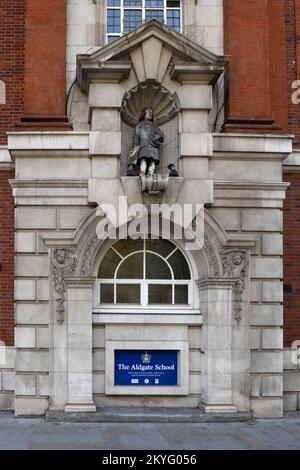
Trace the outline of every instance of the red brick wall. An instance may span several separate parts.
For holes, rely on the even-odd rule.
[[[281,127],[280,132],[288,133],[288,104],[289,94],[287,90],[288,80],[287,71],[285,65],[287,61],[285,11],[284,1],[280,0],[269,0],[268,5],[268,19],[269,41],[269,65],[270,85],[271,107],[271,115],[274,120],[275,125]]]
[[[233,132],[280,132],[287,122],[286,87],[285,52],[285,28],[284,5],[282,0],[252,0],[248,1],[224,0],[224,45],[225,53],[231,56],[226,75],[226,92],[227,100],[225,110],[225,120],[224,131]]]
[[[6,85],[6,105],[0,105],[0,145],[6,144],[7,141],[6,132],[14,129],[16,124],[20,119],[23,114],[23,91],[24,69],[24,35],[25,13],[25,0],[0,0],[0,80],[4,81]]]
[[[63,117],[65,114],[65,100],[66,94],[65,90],[66,64],[66,0],[53,0],[49,1],[33,0],[26,0],[27,5],[26,14],[26,35],[25,58],[25,114],[27,117],[40,118],[52,118]]]
[[[293,94],[292,84],[296,79],[300,80],[300,29],[296,28],[296,24],[300,25],[300,2],[293,0],[285,0],[285,12],[286,34],[287,74],[288,73],[287,91],[288,97],[288,129],[289,133],[294,134],[295,138],[294,145],[300,147],[300,106],[292,103],[292,92]],[[296,44],[298,43],[298,47],[299,57],[297,58]],[[296,15],[298,19],[296,23]]]
[[[14,345],[14,205],[11,188],[7,179],[14,178],[14,170],[0,170],[0,193],[1,197],[0,212],[0,340],[5,342],[8,345]]]
[[[7,141],[6,133],[15,129],[23,114],[24,104],[24,46],[25,36],[24,32],[25,24],[25,0],[0,0],[0,79],[6,83],[6,104],[0,104],[0,145],[5,145]],[[7,179],[14,178],[14,170],[0,170],[0,289],[0,339],[8,345],[14,345],[14,217],[14,207],[11,188]]]

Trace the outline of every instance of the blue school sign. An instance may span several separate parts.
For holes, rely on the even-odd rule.
[[[115,350],[115,385],[122,386],[178,386],[178,351],[174,350]]]

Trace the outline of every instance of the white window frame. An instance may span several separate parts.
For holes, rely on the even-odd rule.
[[[189,262],[182,252],[179,247],[174,244],[174,249],[165,257],[154,251],[146,249],[146,240],[144,240],[144,246],[143,250],[137,250],[123,257],[112,245],[111,248],[122,258],[115,269],[114,278],[108,279],[96,279],[94,288],[93,303],[93,313],[108,313],[113,311],[117,311],[121,313],[125,311],[130,312],[134,312],[138,311],[143,313],[156,311],[158,310],[167,313],[173,312],[180,313],[186,313],[187,310],[192,310],[194,306],[194,298],[195,294],[194,287],[194,282],[192,278],[192,270]],[[117,273],[122,263],[129,257],[137,253],[143,253],[144,258],[143,261],[143,279],[117,279]],[[172,279],[146,279],[145,267],[146,267],[145,257],[147,252],[152,253],[160,257],[163,261],[167,263],[171,273]],[[148,304],[148,284],[168,285],[172,285],[172,304]],[[120,303],[116,303],[116,286],[122,284],[136,284],[140,285],[140,304]],[[191,278],[180,280],[174,279],[173,270],[168,260],[178,249],[184,257],[188,265]],[[114,304],[106,304],[100,302],[101,296],[101,285],[108,284],[114,286]],[[188,304],[175,304],[175,285],[188,285]]]
[[[182,0],[180,0],[180,7],[167,7],[167,0],[164,0],[164,5],[160,7],[146,7],[146,1],[142,0],[142,6],[124,6],[124,0],[120,0],[120,6],[108,6],[106,1],[105,17],[106,31],[106,44],[108,44],[108,37],[111,36],[118,38],[129,32],[124,32],[124,10],[142,10],[142,25],[146,20],[146,10],[155,10],[159,11],[163,10],[164,16],[164,24],[168,25],[167,24],[167,11],[172,10],[180,12],[180,31],[182,34]],[[116,10],[120,10],[120,32],[116,33],[109,33],[107,30],[107,10],[109,9]]]

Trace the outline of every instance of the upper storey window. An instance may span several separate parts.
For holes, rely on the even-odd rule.
[[[144,22],[152,19],[156,19],[164,23],[171,28],[178,32],[181,32],[181,9],[180,0],[107,0],[107,43],[110,43],[122,35],[127,33],[139,26]]]

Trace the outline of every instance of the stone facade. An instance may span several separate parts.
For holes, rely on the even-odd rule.
[[[209,133],[207,124],[204,132],[192,131],[196,113],[201,121],[209,119],[212,78],[222,72],[224,60],[200,48],[189,49],[188,43],[154,21],[117,43],[118,61],[113,64],[115,45],[78,57],[77,82],[88,98],[91,130],[87,132],[14,133],[9,135],[9,149],[15,162],[17,178],[11,181],[16,207],[16,374],[15,411],[17,415],[39,413],[52,409],[92,411],[98,406],[138,405],[203,407],[207,412],[252,411],[259,417],[280,417],[283,409],[282,302],[282,205],[287,186],[282,180],[282,162],[291,151],[291,138],[287,136],[265,136]],[[134,201],[139,201],[140,194],[137,186],[128,186],[128,178],[119,176],[118,165],[121,150],[120,113],[125,91],[153,77],[176,95],[180,103],[179,138],[181,143],[180,170],[183,186],[165,196],[166,203],[175,198],[182,203],[203,202],[203,188],[210,188],[209,205],[205,212],[205,234],[208,240],[201,251],[186,253],[195,266],[193,281],[199,295],[200,309],[180,314],[161,315],[157,323],[147,314],[118,315],[111,313],[93,314],[93,289],[103,242],[95,237],[95,227],[100,218],[95,206],[126,194]],[[184,362],[182,368],[190,372],[178,395],[163,396],[169,391],[148,394],[146,390],[120,397],[111,382],[109,351],[118,345],[130,344],[153,347],[159,336],[161,347],[168,348],[169,340],[176,341]],[[166,58],[143,70],[145,52]],[[102,129],[100,116],[110,110],[110,130]],[[110,57],[104,70],[94,71],[94,63],[106,61],[105,53]],[[176,54],[182,54],[184,44],[187,63],[176,64]],[[208,70],[198,65],[204,57],[211,63]],[[121,61],[132,50],[132,64]],[[242,261],[233,264],[236,253]],[[195,64],[190,67],[191,56]]]
[[[44,98],[36,101],[30,87],[32,71],[27,63],[25,85],[25,111],[33,110],[37,120],[23,121],[21,130],[8,133],[8,149],[1,149],[0,171],[7,170],[15,205],[15,344],[0,361],[0,409],[14,409],[16,415],[42,414],[49,410],[94,412],[97,406],[200,407],[207,413],[252,413],[259,418],[281,417],[284,409],[290,410],[298,408],[300,391],[297,368],[283,349],[283,204],[289,184],[283,176],[283,169],[296,168],[292,145],[293,140],[282,122],[281,102],[276,102],[276,123],[270,117],[273,86],[268,80],[270,94],[263,97],[260,85],[255,83],[257,97],[248,108],[249,115],[236,116],[247,105],[234,92],[230,95],[223,133],[223,94],[221,84],[229,58],[223,55],[223,17],[228,20],[230,1],[223,1],[184,2],[183,36],[153,20],[104,47],[104,1],[70,0],[56,2],[58,8],[50,11],[49,37],[54,34],[56,15],[60,13],[55,61],[58,69],[58,100],[53,100],[50,87],[43,95],[46,68],[39,68],[39,91]],[[149,202],[141,192],[137,177],[126,177],[128,152],[123,144],[131,141],[132,123],[144,106],[152,104],[155,115],[162,115],[166,142],[175,141],[172,152],[162,154],[166,160],[171,155],[180,177],[169,179],[167,189],[158,201],[171,205],[204,204],[204,244],[199,250],[185,250],[184,241],[171,240],[182,250],[191,268],[193,299],[188,306],[163,312],[158,308],[100,308],[95,301],[100,261],[111,245],[111,241],[99,239],[96,229],[110,218],[103,208],[108,203],[117,207],[120,198],[127,197],[128,205]],[[179,350],[180,381],[177,388],[117,387],[113,380],[114,350],[129,348]],[[256,67],[269,79],[276,60],[272,55],[265,64],[266,51],[261,49]],[[265,40],[266,2],[258,2],[251,21],[260,25]],[[225,52],[230,51],[241,32],[236,24],[230,39],[225,33]],[[30,7],[26,16],[35,33],[41,26]],[[241,80],[243,64],[236,65],[236,56],[230,72]],[[281,18],[282,10],[267,9],[274,25]],[[68,95],[66,106],[73,130],[65,118],[65,76]],[[149,100],[154,86],[158,104]],[[41,42],[38,53],[44,62],[43,46]],[[34,44],[28,41],[27,56]],[[132,219],[129,210],[125,223]],[[13,248],[9,233],[8,248]],[[167,95],[168,107],[162,104]],[[263,16],[265,23],[256,22]]]

